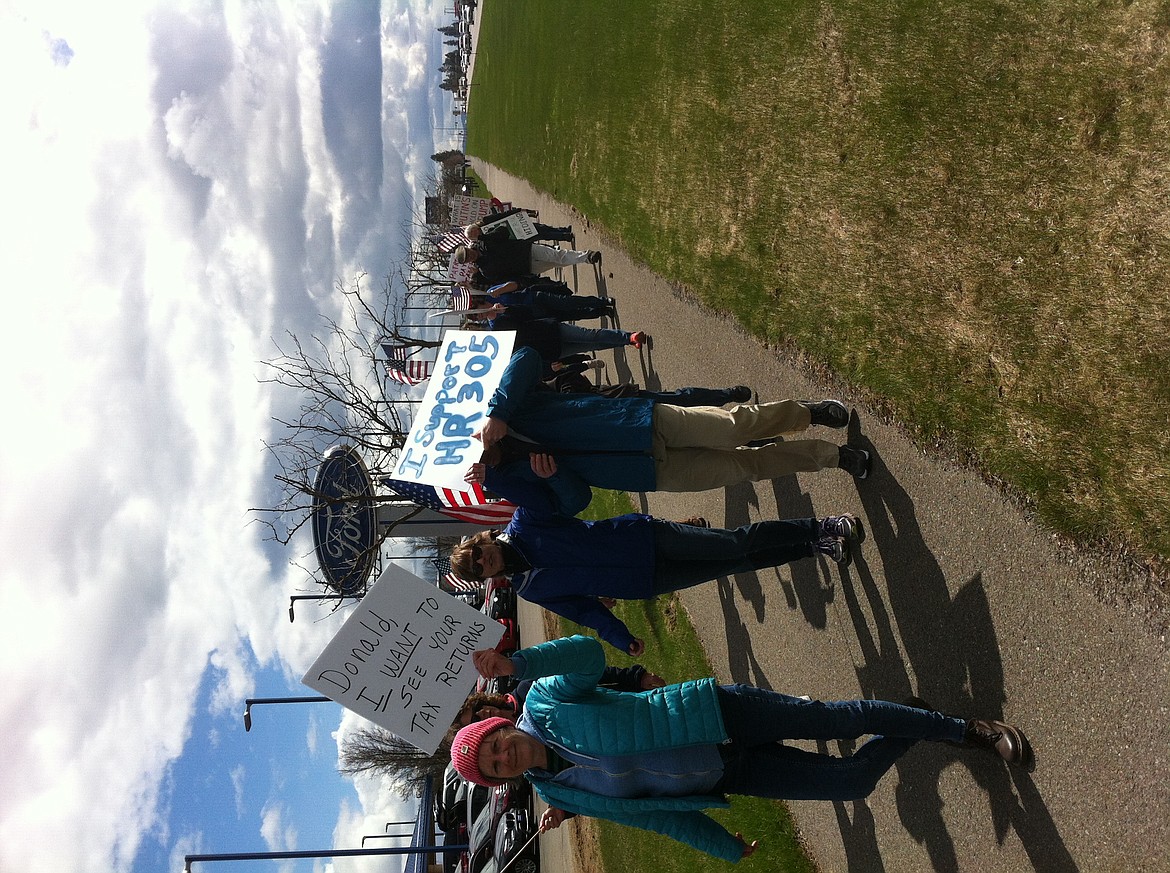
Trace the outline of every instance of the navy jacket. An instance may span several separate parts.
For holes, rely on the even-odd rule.
[[[655,597],[653,581],[656,567],[653,522],[649,515],[633,514],[592,522],[519,507],[504,532],[508,541],[533,569],[512,576],[512,584],[520,596],[584,626],[594,628],[602,639],[626,653],[634,640],[626,625],[596,599],[601,596],[619,599],[646,599]]]

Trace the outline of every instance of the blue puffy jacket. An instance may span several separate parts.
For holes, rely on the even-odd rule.
[[[488,415],[506,422],[512,430],[552,451],[559,467],[552,480],[565,479],[565,483],[542,482],[527,471],[527,463],[514,464],[484,482],[487,488],[507,497],[514,492],[508,480],[516,477],[520,485],[549,487],[561,503],[558,510],[570,515],[584,507],[573,504],[574,497],[589,497],[588,486],[631,491],[656,491],[656,473],[652,450],[654,401],[643,398],[610,398],[589,394],[564,394],[537,390],[543,373],[540,355],[532,348],[521,348],[513,354],[488,405]]]
[[[529,691],[525,704],[528,718],[545,744],[587,755],[624,755],[703,744],[718,744],[727,739],[713,678],[686,682],[643,693],[618,692],[596,687],[606,664],[600,644],[590,637],[574,636],[521,650],[525,665],[521,679],[541,677]],[[739,861],[743,844],[701,810],[728,807],[726,799],[716,796],[613,798],[557,784],[531,775],[527,776],[547,804],[577,814],[599,817],[666,835],[727,861]]]

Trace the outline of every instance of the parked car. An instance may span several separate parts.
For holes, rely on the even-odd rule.
[[[535,842],[529,846],[524,846],[534,833],[531,786],[526,783],[518,786],[506,785],[493,788],[470,829],[468,840],[469,849],[462,854],[460,873],[493,873],[517,856],[516,861],[507,870],[519,870],[523,873],[536,873],[539,866],[539,849]]]
[[[515,590],[509,586],[505,588],[497,588],[491,592],[490,597],[486,598],[484,608],[491,617],[499,619],[517,620],[517,604]]]
[[[466,822],[466,795],[469,784],[450,765],[445,769],[442,789],[435,794],[434,811],[435,821],[440,830],[446,832],[455,830],[462,823]]]
[[[467,801],[467,811],[469,824],[468,841],[469,849],[465,850],[461,859],[461,873],[480,873],[493,857],[495,826],[498,816],[493,799],[494,789],[481,786],[473,786]]]
[[[453,595],[456,599],[468,605],[473,609],[478,610],[482,608],[484,601],[484,596],[482,590],[474,590],[476,591],[462,592]]]
[[[537,826],[530,802],[524,805],[506,810],[497,823],[494,840],[493,857],[493,864],[484,868],[480,873],[492,873],[507,866],[508,871],[516,873],[538,873],[540,864],[539,840],[530,841],[536,830]]]
[[[487,613],[494,618],[516,619],[516,593],[508,578],[503,576],[489,578],[485,583],[483,589],[483,603],[493,611]]]

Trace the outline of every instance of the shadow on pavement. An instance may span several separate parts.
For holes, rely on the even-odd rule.
[[[842,600],[855,629],[861,658],[855,667],[863,695],[899,701],[912,692],[910,674],[918,678],[917,693],[940,711],[965,716],[1002,718],[1006,692],[996,633],[981,574],[976,572],[952,597],[940,566],[922,536],[914,503],[863,436],[853,419],[849,442],[875,453],[870,478],[857,483],[869,536],[850,570],[841,574]],[[967,767],[976,785],[985,793],[996,838],[1000,843],[1013,828],[1038,870],[1057,872],[1076,869],[1032,780],[981,752],[922,742],[896,765],[899,782],[896,793],[899,816],[907,831],[928,850],[934,870],[951,872],[962,868],[949,831],[937,785],[943,770],[957,759]],[[852,817],[843,803],[835,804],[852,870],[883,871],[869,812],[861,812],[864,802],[854,802]],[[884,597],[865,558],[865,550],[880,553],[887,585]]]

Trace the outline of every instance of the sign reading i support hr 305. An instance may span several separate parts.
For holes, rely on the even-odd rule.
[[[483,445],[472,437],[484,424],[488,402],[498,386],[510,358],[515,339],[515,331],[447,331],[424,397],[395,469],[394,478],[407,481],[463,490],[466,468],[479,460]]]
[[[475,650],[493,648],[504,634],[502,625],[398,566],[390,564],[302,679],[303,683],[398,736],[428,754],[433,754],[478,677],[470,657]]]

